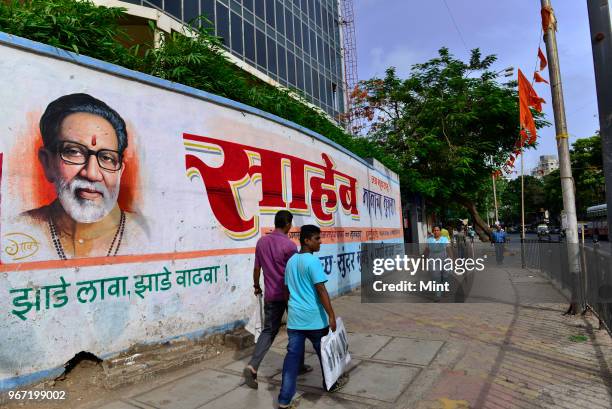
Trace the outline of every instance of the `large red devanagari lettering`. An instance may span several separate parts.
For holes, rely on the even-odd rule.
[[[262,198],[258,203],[261,213],[286,209],[302,214],[313,214],[320,225],[333,225],[339,201],[346,214],[358,217],[356,179],[336,170],[333,162],[327,154],[322,153],[323,165],[292,156],[273,151],[208,137],[184,134],[184,140],[188,151],[186,155],[186,170],[197,169],[202,178],[211,208],[216,219],[226,230],[231,237],[241,239],[252,237],[258,233],[258,215],[246,216],[242,211],[243,207],[237,188],[248,184],[256,177],[261,179]],[[197,147],[200,145],[218,147],[223,157],[223,165],[214,167],[207,164],[193,151],[211,153]],[[291,196],[290,200],[285,178],[286,171],[290,172]]]

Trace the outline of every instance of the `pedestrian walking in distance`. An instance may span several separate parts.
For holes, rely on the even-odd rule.
[[[257,374],[258,368],[272,344],[280,329],[282,317],[287,309],[287,303],[288,295],[285,288],[285,270],[287,262],[297,251],[297,246],[287,237],[292,225],[293,214],[286,210],[282,210],[276,213],[274,222],[275,230],[271,233],[259,239],[256,245],[254,269],[253,274],[254,290],[255,296],[261,296],[262,292],[260,285],[260,275],[263,268],[265,290],[264,295],[264,318],[263,329],[258,339],[252,358],[243,372],[246,384],[251,388],[258,389]],[[303,365],[303,354],[302,354],[300,371],[303,373],[311,371],[312,367]]]
[[[504,254],[506,239],[506,232],[502,230],[501,225],[497,222],[496,229],[492,233],[492,243],[495,247],[496,261],[498,265],[502,265],[504,258]]]

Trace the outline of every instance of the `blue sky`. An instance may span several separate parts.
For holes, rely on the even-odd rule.
[[[459,33],[443,0],[354,0],[358,66],[358,77],[364,79],[384,75],[384,70],[390,66],[395,66],[400,76],[407,76],[412,64],[422,62],[436,56],[439,48],[446,45],[454,55],[465,60],[469,54],[467,49],[480,48],[484,55],[495,54],[499,57],[494,67],[496,71],[511,66],[520,68],[531,80],[536,63],[538,45],[546,52],[541,34],[540,0],[487,1],[483,0],[445,0],[459,29]],[[592,136],[599,127],[595,83],[586,0],[551,0],[558,22],[557,38],[565,101],[570,143],[581,137]],[[537,164],[539,154],[557,154],[554,125],[539,130],[539,143],[536,150],[527,151],[525,155],[525,173]],[[549,86],[545,84],[535,84],[536,92],[548,102],[543,106],[548,120],[554,124]],[[548,66],[542,75],[548,80]]]

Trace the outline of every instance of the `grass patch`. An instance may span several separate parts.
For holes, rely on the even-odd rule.
[[[584,342],[588,341],[588,337],[584,335],[573,335],[569,337],[569,340],[573,342]]]

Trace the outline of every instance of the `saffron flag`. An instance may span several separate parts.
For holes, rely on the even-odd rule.
[[[542,110],[542,103],[545,103],[545,100],[537,95],[537,94],[529,82],[520,69],[519,70],[519,98],[523,98],[528,107],[532,107],[539,112],[543,111]]]
[[[513,153],[502,167],[504,172],[509,173],[514,166],[515,161],[522,152],[522,148],[526,143],[530,145],[534,144],[537,139],[536,128],[534,119],[530,109],[532,107],[541,113],[542,105],[545,101],[539,97],[529,82],[520,69],[518,71],[519,97],[519,117],[521,130],[520,131],[520,138],[515,144],[515,149]],[[536,71],[535,75],[539,75]],[[493,174],[498,175],[497,172]]]
[[[518,139],[515,145],[515,147],[518,149],[515,151],[519,151],[520,152],[528,139],[529,139],[529,135],[526,133],[524,129],[521,129],[519,134],[520,136],[519,141]]]
[[[536,99],[537,95],[531,86],[531,85],[520,69],[518,71],[519,97],[519,114],[520,126],[529,133],[529,143],[535,142],[536,134],[536,126],[530,108],[532,106],[539,111],[541,111],[541,103]],[[521,132],[521,145],[524,145],[524,136]]]
[[[542,48],[538,48],[538,57],[540,62],[540,66],[539,70],[542,71],[547,65],[547,60],[541,49]]]
[[[549,84],[549,82],[540,75],[538,71],[534,72],[534,80],[539,83],[543,82],[547,84]]]

